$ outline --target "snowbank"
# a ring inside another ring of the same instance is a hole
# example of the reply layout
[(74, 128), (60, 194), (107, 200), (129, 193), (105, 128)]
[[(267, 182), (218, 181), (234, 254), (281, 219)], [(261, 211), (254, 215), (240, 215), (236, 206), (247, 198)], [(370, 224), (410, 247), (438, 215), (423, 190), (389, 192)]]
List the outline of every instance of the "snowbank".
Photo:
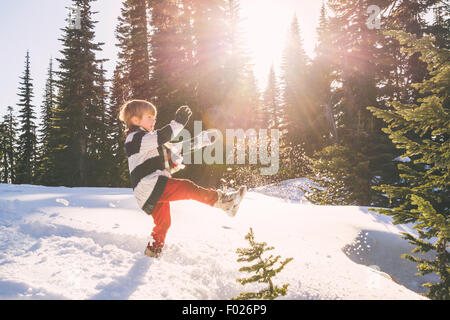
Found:
[[(275, 279), (277, 284), (290, 283), (288, 295), (279, 299), (425, 299), (414, 291), (419, 291), (422, 277), (413, 276), (416, 271), (413, 263), (399, 258), (400, 253), (409, 252), (408, 242), (398, 238), (398, 233), (410, 228), (392, 225), (387, 217), (368, 212), (367, 208), (351, 207), (313, 206), (304, 201), (298, 186), (306, 182), (299, 179), (248, 191), (236, 218), (230, 218), (217, 209), (192, 201), (172, 202), (172, 225), (168, 233), (166, 249), (162, 257), (156, 260), (142, 255), (154, 223), (152, 219), (139, 210), (130, 189), (44, 187), (24, 185), (0, 185), (0, 299), (228, 299), (236, 296), (245, 288), (234, 280), (244, 275), (237, 270), (243, 265), (237, 262), (236, 248), (249, 246), (244, 237), (252, 226), (257, 241), (264, 241), (275, 247), (274, 254), (294, 258)], [(259, 288), (255, 286), (245, 286), (247, 290)]]

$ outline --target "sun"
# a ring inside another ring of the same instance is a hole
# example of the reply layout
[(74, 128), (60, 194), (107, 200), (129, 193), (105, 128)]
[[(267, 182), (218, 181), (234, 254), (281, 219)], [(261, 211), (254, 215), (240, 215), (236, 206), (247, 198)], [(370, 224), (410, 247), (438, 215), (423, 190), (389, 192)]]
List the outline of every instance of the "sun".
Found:
[(277, 64), (285, 41), (289, 23), (284, 11), (277, 5), (275, 1), (265, 0), (249, 1), (243, 8), (242, 17), (243, 15), (243, 21), (242, 25), (246, 39), (247, 46), (250, 55), (254, 58), (255, 68), (255, 74), (258, 80), (260, 80), (268, 75), (270, 67), (272, 63)]
[(299, 20), (304, 47), (308, 55), (312, 54), (314, 49), (317, 23), (321, 4), (321, 1), (279, 0), (246, 0), (241, 2), (241, 7), (242, 27), (244, 32), (246, 44), (255, 66), (254, 71), (260, 85), (263, 90), (267, 79), (271, 65), (274, 64), (276, 72), (279, 71), (279, 66), (281, 62), (283, 50), (286, 43), (289, 28), (295, 14)]

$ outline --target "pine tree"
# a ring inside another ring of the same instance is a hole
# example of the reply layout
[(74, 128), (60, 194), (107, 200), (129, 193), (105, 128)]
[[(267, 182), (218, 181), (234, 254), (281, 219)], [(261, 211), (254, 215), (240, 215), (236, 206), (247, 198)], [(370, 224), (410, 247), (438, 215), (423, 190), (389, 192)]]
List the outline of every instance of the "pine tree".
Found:
[(20, 78), (23, 82), (20, 83), (21, 86), (19, 90), (20, 103), (16, 104), (22, 108), (19, 110), (20, 126), (20, 133), (18, 141), (18, 154), (16, 174), (16, 183), (23, 184), (30, 184), (34, 183), (34, 178), (36, 167), (36, 157), (37, 153), (36, 146), (36, 126), (34, 122), (36, 118), (34, 108), (36, 108), (32, 105), (33, 89), (32, 79), (30, 73), (30, 58), (29, 53), (27, 50), (24, 75)]
[(257, 262), (254, 264), (249, 266), (245, 266), (239, 269), (240, 272), (255, 273), (248, 278), (237, 279), (237, 281), (243, 285), (254, 282), (261, 283), (265, 283), (270, 286), (257, 292), (244, 292), (232, 300), (263, 299), (272, 300), (280, 296), (286, 296), (289, 284), (285, 284), (280, 287), (274, 284), (272, 280), (273, 277), (283, 270), (286, 264), (293, 260), (293, 258), (288, 258), (283, 261), (281, 261), (279, 267), (274, 268), (274, 265), (280, 260), (281, 256), (274, 257), (271, 254), (268, 258), (263, 258), (263, 254), (266, 252), (274, 249), (274, 247), (268, 247), (266, 242), (259, 243), (255, 241), (252, 227), (245, 238), (249, 241), (251, 248), (240, 248), (236, 251), (239, 256), (237, 262)]
[[(209, 109), (208, 118), (213, 126), (224, 130), (231, 128), (239, 129), (262, 128), (266, 129), (268, 124), (262, 119), (264, 111), (261, 102), (260, 94), (255, 76), (252, 67), (252, 60), (245, 45), (246, 41), (243, 31), (241, 14), (240, 1), (236, 0), (227, 0), (225, 14), (225, 58), (222, 75), (223, 79), (223, 96), (219, 105)], [(231, 181), (230, 186), (234, 188), (234, 182), (243, 184), (256, 186), (267, 180), (266, 177), (258, 177), (260, 165), (248, 164), (233, 168), (233, 171), (224, 171), (226, 166), (216, 166), (210, 169), (213, 171), (213, 177), (219, 177), (225, 181)], [(228, 141), (224, 140), (224, 149), (228, 143), (234, 145), (234, 141)], [(245, 157), (249, 159), (249, 149), (245, 149)], [(250, 117), (241, 115), (248, 115), (250, 114), (254, 115)]]
[(3, 120), (1, 124), (0, 148), (1, 160), (0, 158), (2, 175), (0, 182), (4, 183), (9, 183), (11, 184), (16, 182), (16, 174), (17, 150), (17, 128), (18, 124), (13, 115), (13, 108), (10, 106), (7, 107), (7, 112), (4, 116)]
[[(240, 0), (227, 0), (223, 1), (225, 10), (215, 9), (219, 18), (213, 27), (217, 30), (215, 35), (210, 34), (211, 44), (219, 54), (219, 59), (212, 57), (213, 52), (204, 51), (207, 38), (202, 38), (210, 33), (212, 29), (196, 30), (198, 39), (203, 39), (196, 48), (200, 52), (206, 53), (212, 58), (210, 61), (203, 59), (199, 56), (199, 64), (200, 76), (198, 80), (199, 86), (199, 101), (203, 100), (205, 87), (203, 81), (208, 78), (201, 79), (204, 72), (208, 70), (208, 62), (215, 66), (217, 72), (212, 78), (219, 90), (211, 88), (212, 83), (208, 83), (210, 96), (213, 89), (217, 91), (217, 97), (208, 97), (207, 102), (211, 98), (215, 99), (215, 104), (209, 104), (206, 113), (202, 114), (203, 119), (209, 120), (207, 124), (225, 131), (227, 128), (246, 129), (257, 127), (257, 114), (260, 103), (260, 94), (252, 68), (252, 61), (246, 46), (246, 41), (242, 26)], [(226, 167), (220, 166), (211, 167), (211, 177), (210, 182), (217, 181), (220, 173)], [(201, 19), (207, 18), (211, 13), (204, 11)], [(224, 146), (234, 144), (234, 141), (224, 141)], [(203, 21), (205, 28), (211, 28), (206, 25), (212, 23)], [(244, 169), (251, 171), (251, 164)], [(256, 115), (254, 117), (242, 116), (250, 114)], [(216, 3), (220, 6), (222, 1)], [(199, 27), (200, 23), (193, 25)], [(246, 157), (248, 158), (248, 151)]]
[[(395, 37), (380, 33), (377, 41), (383, 49), (377, 52), (377, 68), (378, 88), (377, 100), (381, 102), (377, 107), (392, 110), (389, 102), (394, 100), (407, 104), (417, 104), (424, 95), (411, 84), (421, 82), (428, 77), (427, 65), (419, 58), (420, 54), (416, 53), (410, 55), (402, 50), (402, 46)], [(444, 30), (445, 22), (439, 18), (439, 10), (435, 10), (435, 20), (431, 25), (426, 15), (431, 14), (433, 10), (445, 7), (443, 1), (430, 0), (418, 1), (402, 1), (391, 2), (385, 1), (381, 30), (391, 29), (404, 30), (413, 34), (420, 38), (425, 34), (433, 34), (436, 38), (435, 45), (443, 45), (445, 37), (449, 32)], [(369, 137), (370, 141), (366, 145), (366, 149), (374, 151), (368, 153), (373, 167), (382, 173), (375, 173), (374, 176), (381, 176), (380, 183), (402, 185), (404, 179), (399, 179), (397, 166), (390, 160), (400, 155), (399, 151), (389, 139), (387, 135), (382, 133), (381, 129), (385, 124), (379, 120), (373, 122), (375, 130)], [(386, 198), (378, 192), (378, 199), (383, 201), (377, 201), (379, 206), (387, 206), (392, 204), (385, 204)]]
[[(246, 109), (244, 109), (250, 113), (257, 115), (261, 108), (261, 95), (255, 75), (253, 70), (250, 68), (251, 64), (249, 63), (243, 76), (244, 78), (243, 82), (244, 82), (243, 90), (244, 90), (243, 96), (245, 97)], [(258, 117), (260, 116), (251, 117), (251, 119), (247, 121), (246, 128), (256, 128), (259, 126), (259, 122)], [(279, 120), (282, 121), (282, 119)]]
[[(360, 159), (361, 163), (352, 162), (355, 167), (368, 168), (360, 178), (355, 180), (356, 185), (352, 187), (347, 184), (351, 180), (347, 179), (344, 189), (336, 187), (333, 193), (344, 202), (348, 200), (364, 205), (385, 205), (385, 198), (369, 188), (360, 189), (371, 193), (356, 192), (363, 197), (359, 199), (350, 199), (344, 192), (341, 197), (336, 193), (340, 190), (359, 190), (355, 187), (375, 185), (379, 183), (389, 183), (398, 180), (393, 160), (397, 155), (393, 145), (381, 130), (382, 122), (365, 109), (367, 105), (383, 106), (392, 89), (385, 86), (390, 80), (392, 66), (386, 63), (386, 56), (378, 45), (384, 38), (377, 29), (367, 27), (368, 19), (367, 9), (371, 3), (365, 1), (329, 0), (328, 5), (334, 14), (327, 19), (323, 5), (318, 32), (320, 41), (316, 49), (317, 54), (312, 67), (313, 72), (312, 79), (314, 97), (314, 110), (318, 112), (315, 117), (316, 123), (313, 129), (319, 133), (315, 143), (319, 147), (327, 143), (327, 138), (333, 137), (328, 143), (333, 143), (339, 147), (324, 150), (329, 165), (340, 162), (342, 158)], [(333, 174), (333, 180), (342, 175), (337, 167), (323, 169), (320, 176), (324, 179), (324, 173)], [(312, 173), (321, 155), (316, 155), (309, 165)], [(343, 156), (343, 149), (350, 154)], [(338, 159), (331, 159), (334, 155)]]
[(86, 127), (88, 134), (87, 145), (89, 166), (88, 185), (91, 186), (105, 186), (105, 181), (109, 179), (107, 171), (108, 165), (115, 165), (110, 161), (107, 160), (111, 157), (111, 151), (108, 147), (108, 135), (107, 102), (108, 94), (106, 86), (107, 81), (105, 77), (106, 72), (103, 67), (103, 60), (98, 67), (95, 80), (95, 94), (89, 107), (87, 110)]
[(283, 54), (282, 68), (283, 90), (283, 101), (287, 118), (287, 137), (288, 143), (297, 144), (304, 144), (308, 140), (307, 136), (312, 130), (311, 125), (313, 121), (310, 108), (310, 98), (305, 80), (309, 78), (308, 69), (309, 59), (306, 54), (303, 47), (303, 42), (301, 36), (299, 22), (295, 14), (290, 28), (286, 45)]
[(189, 16), (191, 9), (186, 1), (149, 1), (149, 6), (151, 10), (151, 17), (152, 33), (150, 38), (151, 52), (151, 78), (150, 82), (154, 100), (158, 108), (158, 114), (157, 127), (161, 127), (171, 121), (176, 110), (179, 106), (185, 104), (190, 106), (195, 114), (196, 109), (192, 104), (192, 98), (194, 95), (193, 58), (191, 53), (187, 51), (188, 46), (192, 44), (193, 39), (187, 39), (185, 34), (190, 34), (192, 31), (191, 21), (186, 20), (186, 15)]
[[(194, 54), (192, 58), (192, 63), (188, 64), (186, 70), (191, 70), (189, 90), (193, 92), (193, 98), (191, 104), (194, 119), (202, 121), (205, 128), (211, 127), (223, 130), (227, 128), (247, 128), (254, 127), (256, 118), (238, 116), (242, 114), (254, 114), (259, 105), (260, 95), (247, 51), (241, 25), (239, 0), (201, 1), (183, 0), (182, 2), (187, 5), (182, 12), (189, 10), (191, 21), (190, 28), (183, 27), (183, 39), (186, 39), (184, 47), (191, 49)], [(199, 183), (210, 186), (216, 185), (226, 168), (222, 166), (202, 166), (188, 168), (192, 178), (196, 178)], [(191, 35), (191, 39), (185, 37)], [(190, 57), (189, 50), (187, 56)]]
[(118, 66), (119, 70), (122, 75), (123, 85), (122, 89), (127, 100), (132, 99), (139, 99), (150, 100), (153, 96), (150, 85), (150, 66), (148, 20), (147, 9), (147, 2), (154, 2), (150, 0), (125, 0), (122, 4), (121, 15), (118, 19), (119, 23), (116, 28), (116, 37), (118, 41), (117, 47), (119, 48), (118, 59)]
[(3, 122), (1, 123), (0, 124), (0, 183), (8, 183), (7, 180), (8, 182), (9, 169), (7, 165), (7, 157), (5, 147), (5, 142), (3, 141), (6, 136), (6, 126)]
[(393, 217), (395, 224), (413, 223), (419, 237), (406, 233), (402, 233), (404, 238), (417, 247), (411, 251), (417, 253), (436, 252), (434, 259), (426, 259), (405, 253), (403, 257), (418, 264), (419, 273), (423, 275), (434, 272), (440, 277), (440, 282), (423, 284), (429, 289), (427, 294), (429, 298), (450, 300), (450, 269), (449, 262), (450, 254), (448, 250), (450, 237), (450, 214), (448, 205), (450, 201), (449, 193), (450, 151), (449, 139), (450, 133), (450, 51), (445, 48), (439, 48), (434, 45), (432, 37), (426, 36), (419, 39), (415, 35), (400, 31), (390, 31), (385, 34), (397, 38), (405, 51), (409, 56), (420, 53), (420, 59), (427, 64), (430, 77), (419, 83), (412, 85), (423, 97), (415, 104), (392, 101), (392, 110), (385, 110), (373, 107), (368, 107), (376, 116), (384, 120), (388, 126), (384, 130), (399, 149), (404, 150), (404, 156), (413, 159), (412, 164), (399, 164), (400, 176), (405, 181), (404, 186), (392, 185), (383, 185), (377, 188), (388, 196), (395, 205), (394, 209), (377, 209), (376, 211)]
[(272, 128), (281, 129), (284, 121), (282, 106), (281, 101), (281, 95), (279, 86), (277, 80), (273, 65), (272, 64), (269, 74), (267, 86), (263, 96), (262, 115), (262, 127), (272, 129)]
[(440, 48), (450, 49), (450, 3), (447, 1), (438, 1), (433, 8), (434, 17), (432, 25), (427, 28), (427, 31), (435, 37), (435, 45)]
[(42, 105), (42, 124), (40, 128), (39, 140), (40, 144), (37, 179), (39, 184), (48, 185), (55, 185), (54, 168), (54, 147), (53, 145), (55, 137), (54, 130), (53, 119), (56, 107), (56, 87), (53, 68), (53, 59), (50, 59), (48, 71), (48, 77), (46, 82), (44, 98)]
[(98, 96), (99, 92), (97, 83), (99, 75), (99, 64), (105, 60), (96, 59), (95, 52), (100, 51), (103, 44), (94, 42), (95, 35), (93, 26), (98, 22), (92, 20), (91, 4), (92, 0), (73, 0), (73, 6), (80, 8), (80, 29), (68, 26), (63, 29), (63, 49), (61, 50), (62, 58), (57, 60), (60, 64), (59, 78), (57, 82), (58, 91), (57, 102), (54, 118), (55, 138), (55, 175), (58, 179), (57, 184), (71, 186), (87, 186), (89, 182), (88, 178), (91, 173), (89, 169), (89, 156), (93, 154), (89, 148), (93, 148), (91, 131), (98, 121), (96, 110), (100, 108)]
[(306, 162), (310, 173), (306, 176), (314, 183), (309, 190), (302, 189), (307, 199), (313, 203), (319, 205), (366, 205), (370, 203), (371, 193), (371, 173), (369, 169), (369, 162), (363, 154), (355, 151), (351, 151), (348, 147), (336, 145), (326, 147), (320, 151), (315, 153), (313, 157), (306, 157)]
[[(418, 1), (401, 0), (389, 3), (386, 10), (388, 11), (383, 27), (385, 29), (402, 30), (414, 34), (419, 38), (433, 30), (428, 25), (425, 15), (437, 4), (443, 3), (446, 1), (436, 0), (424, 0)], [(405, 55), (400, 52), (400, 45), (397, 41), (392, 44), (392, 48), (397, 56), (396, 66), (398, 66), (398, 81), (404, 83), (405, 92), (403, 92), (403, 98), (412, 102), (420, 96), (410, 84), (422, 82), (427, 75), (427, 71), (426, 64), (419, 59), (419, 54)]]
[(224, 117), (228, 127), (241, 128), (246, 129), (255, 127), (256, 122), (253, 117), (242, 117), (241, 114), (251, 114), (257, 111), (259, 99), (259, 93), (254, 83), (254, 76), (251, 67), (251, 60), (248, 53), (248, 49), (245, 45), (245, 40), (241, 25), (242, 21), (240, 14), (240, 1), (236, 0), (227, 0), (225, 26), (226, 56), (223, 68), (223, 85), (224, 95), (222, 105), (226, 108), (227, 112)]
[[(301, 175), (300, 172), (304, 166), (302, 159), (297, 153), (300, 148), (298, 145), (293, 147), (288, 144), (286, 132), (288, 117), (285, 111), (285, 106), (283, 105), (281, 89), (280, 89), (274, 69), (272, 64), (269, 74), (266, 90), (264, 91), (263, 100), (261, 105), (259, 114), (261, 123), (264, 124), (260, 127), (267, 129), (275, 129), (279, 131), (279, 138), (278, 142), (280, 166), (279, 170), (277, 174), (262, 180), (261, 182), (267, 184), (277, 182)], [(270, 144), (275, 143), (275, 141), (270, 141)]]
[(112, 82), (112, 86), (110, 93), (109, 103), (107, 107), (105, 116), (107, 132), (108, 137), (105, 144), (105, 149), (109, 150), (105, 160), (109, 163), (105, 165), (105, 180), (104, 182), (106, 186), (125, 187), (129, 187), (128, 161), (125, 152), (125, 132), (123, 124), (118, 119), (121, 106), (125, 103), (123, 88), (121, 85), (123, 79), (122, 79), (118, 68), (116, 68)]
[(317, 29), (318, 39), (315, 50), (316, 56), (312, 62), (310, 78), (311, 87), (311, 92), (314, 97), (311, 101), (311, 108), (314, 112), (313, 118), (314, 122), (313, 126), (317, 136), (316, 143), (311, 149), (315, 151), (320, 150), (326, 142), (330, 143), (331, 137), (333, 142), (338, 142), (338, 136), (335, 121), (334, 110), (332, 107), (332, 89), (331, 84), (334, 79), (333, 75), (333, 71), (336, 65), (332, 55), (332, 43), (330, 25), (326, 13), (326, 8), (324, 3), (322, 3), (321, 12), (319, 20), (319, 25)]
[(333, 55), (338, 62), (337, 69), (339, 76), (336, 80), (341, 84), (339, 105), (334, 107), (335, 113), (341, 115), (338, 119), (338, 125), (339, 135), (345, 144), (355, 144), (355, 148), (362, 144), (366, 137), (379, 128), (374, 128), (374, 118), (365, 108), (369, 105), (378, 105), (377, 99), (376, 72), (377, 63), (376, 54), (380, 49), (376, 47), (379, 36), (377, 29), (368, 29), (367, 24), (368, 15), (366, 10), (370, 5), (369, 0), (352, 0), (348, 1), (340, 0), (330, 0), (329, 4), (334, 14), (330, 21), (331, 34), (332, 38)]
[[(195, 41), (195, 64), (194, 69), (196, 88), (196, 97), (197, 107), (193, 115), (197, 119), (203, 119), (216, 114), (223, 115), (227, 106), (223, 104), (225, 95), (224, 72), (224, 67), (228, 57), (227, 51), (230, 43), (227, 38), (229, 34), (227, 31), (227, 2), (223, 0), (208, 1), (203, 0), (192, 2), (193, 17), (193, 34)], [(222, 119), (216, 117), (216, 120), (212, 123), (216, 128), (220, 128), (219, 124), (223, 123)], [(230, 127), (226, 122), (224, 125)]]

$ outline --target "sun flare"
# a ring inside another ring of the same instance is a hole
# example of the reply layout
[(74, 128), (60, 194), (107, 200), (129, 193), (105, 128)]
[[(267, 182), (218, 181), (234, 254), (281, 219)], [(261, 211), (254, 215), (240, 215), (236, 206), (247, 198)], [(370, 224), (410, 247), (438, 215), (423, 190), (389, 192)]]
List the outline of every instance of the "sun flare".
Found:
[(321, 2), (317, 2), (292, 0), (248, 0), (241, 2), (242, 12), (242, 24), (245, 34), (245, 39), (248, 47), (249, 53), (254, 59), (255, 67), (255, 74), (261, 86), (266, 82), (271, 65), (274, 64), (277, 69), (281, 61), (283, 51), (290, 24), (296, 13), (300, 25), (305, 51), (310, 55), (312, 55), (316, 36), (315, 29), (317, 27), (318, 13), (320, 8)]

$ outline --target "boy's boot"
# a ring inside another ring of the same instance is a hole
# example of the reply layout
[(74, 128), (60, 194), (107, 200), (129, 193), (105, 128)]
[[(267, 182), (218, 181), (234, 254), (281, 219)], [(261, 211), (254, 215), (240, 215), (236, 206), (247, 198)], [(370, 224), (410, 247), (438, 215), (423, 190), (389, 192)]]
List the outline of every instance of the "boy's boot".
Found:
[(144, 252), (144, 254), (150, 257), (157, 258), (159, 258), (161, 254), (162, 249), (160, 248), (154, 248), (148, 244)]
[(247, 186), (241, 186), (239, 190), (232, 192), (226, 193), (221, 190), (217, 190), (218, 194), (218, 199), (214, 206), (223, 210), (230, 216), (233, 217), (235, 216), (238, 210), (240, 204), (244, 197), (247, 190)]

